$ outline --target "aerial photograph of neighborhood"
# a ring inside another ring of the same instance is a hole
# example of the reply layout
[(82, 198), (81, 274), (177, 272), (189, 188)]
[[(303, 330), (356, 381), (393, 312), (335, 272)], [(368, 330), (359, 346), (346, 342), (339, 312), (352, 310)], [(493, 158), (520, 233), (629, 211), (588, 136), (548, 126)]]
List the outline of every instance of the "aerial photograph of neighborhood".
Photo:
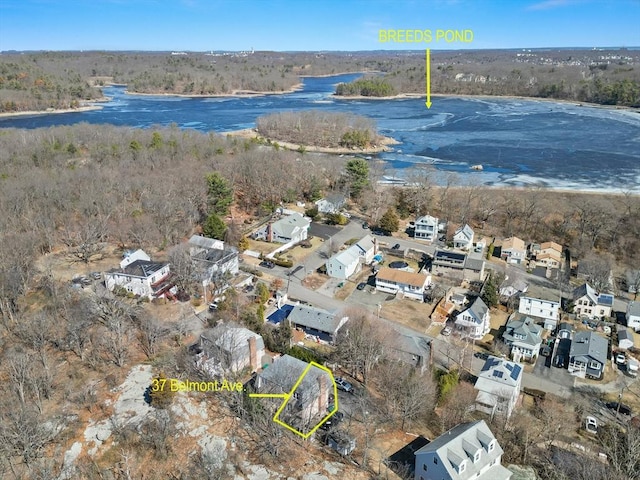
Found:
[(640, 480), (640, 1), (627, 0), (0, 0), (0, 480)]

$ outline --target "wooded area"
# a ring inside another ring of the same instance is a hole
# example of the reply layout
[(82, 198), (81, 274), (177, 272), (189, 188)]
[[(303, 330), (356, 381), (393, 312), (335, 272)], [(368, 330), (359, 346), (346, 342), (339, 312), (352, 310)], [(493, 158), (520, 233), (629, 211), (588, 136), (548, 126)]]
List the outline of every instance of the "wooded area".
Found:
[(309, 111), (289, 112), (277, 113), (261, 117), (256, 120), (256, 129), (259, 134), (271, 140), (291, 143), (304, 146), (357, 148), (364, 149), (376, 143), (377, 135), (374, 122), (369, 118), (352, 114), (326, 112), (310, 110)]
[[(51, 108), (75, 108), (83, 101), (102, 97), (99, 87), (111, 83), (126, 84), (130, 92), (164, 94), (203, 95), (231, 94), (236, 91), (285, 92), (299, 84), (304, 75), (332, 75), (349, 72), (378, 72), (384, 74), (384, 80), (369, 78), (361, 82), (340, 86), (341, 95), (389, 96), (398, 93), (425, 93), (425, 60), (423, 51), (411, 52), (297, 53), (267, 52), (254, 52), (219, 54), (190, 52), (185, 55), (173, 55), (168, 52), (44, 52), (17, 54), (4, 53), (0, 57), (0, 112), (36, 111)], [(549, 50), (517, 51), (495, 50), (446, 52), (436, 51), (432, 53), (432, 94), (512, 95), (555, 98), (612, 105), (640, 105), (640, 56), (637, 51), (619, 50)]]

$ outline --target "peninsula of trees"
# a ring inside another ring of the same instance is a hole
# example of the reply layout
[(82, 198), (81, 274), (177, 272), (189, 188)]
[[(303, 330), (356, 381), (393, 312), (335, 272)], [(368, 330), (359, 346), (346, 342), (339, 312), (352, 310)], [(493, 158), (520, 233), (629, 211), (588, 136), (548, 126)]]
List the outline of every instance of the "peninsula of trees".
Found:
[(256, 129), (259, 134), (270, 140), (289, 143), (304, 147), (308, 146), (339, 149), (366, 149), (377, 143), (379, 139), (373, 121), (365, 117), (351, 114), (316, 111), (302, 111), (278, 113), (260, 117), (256, 120)]

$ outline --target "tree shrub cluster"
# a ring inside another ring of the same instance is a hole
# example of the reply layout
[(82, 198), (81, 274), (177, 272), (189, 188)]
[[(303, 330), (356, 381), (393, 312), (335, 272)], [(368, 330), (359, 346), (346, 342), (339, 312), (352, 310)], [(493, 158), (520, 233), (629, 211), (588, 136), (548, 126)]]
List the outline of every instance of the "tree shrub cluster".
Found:
[(379, 77), (371, 77), (367, 78), (362, 78), (349, 83), (341, 83), (336, 86), (336, 95), (347, 96), (366, 96), (377, 97), (392, 96), (396, 94), (395, 88), (387, 81), (383, 78)]
[(256, 127), (259, 134), (268, 138), (300, 145), (337, 148), (346, 146), (350, 148), (361, 145), (367, 145), (377, 138), (375, 126), (372, 120), (361, 116), (350, 114), (319, 111), (300, 111), (298, 112), (285, 112), (259, 117), (256, 122)]

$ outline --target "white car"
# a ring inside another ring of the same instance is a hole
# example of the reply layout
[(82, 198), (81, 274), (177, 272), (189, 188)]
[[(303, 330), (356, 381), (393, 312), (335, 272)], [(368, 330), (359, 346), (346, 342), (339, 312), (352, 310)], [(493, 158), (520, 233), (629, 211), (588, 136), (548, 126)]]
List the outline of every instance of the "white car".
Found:
[(446, 327), (445, 326), (441, 332), (441, 334), (444, 336), (448, 336), (450, 335), (452, 330), (451, 327), (447, 326)]
[(592, 433), (597, 433), (597, 429), (598, 427), (596, 418), (591, 416), (587, 416), (586, 419), (585, 428), (587, 432)]
[(615, 359), (617, 364), (618, 364), (622, 365), (626, 363), (626, 356), (622, 353), (620, 353), (616, 355)]

